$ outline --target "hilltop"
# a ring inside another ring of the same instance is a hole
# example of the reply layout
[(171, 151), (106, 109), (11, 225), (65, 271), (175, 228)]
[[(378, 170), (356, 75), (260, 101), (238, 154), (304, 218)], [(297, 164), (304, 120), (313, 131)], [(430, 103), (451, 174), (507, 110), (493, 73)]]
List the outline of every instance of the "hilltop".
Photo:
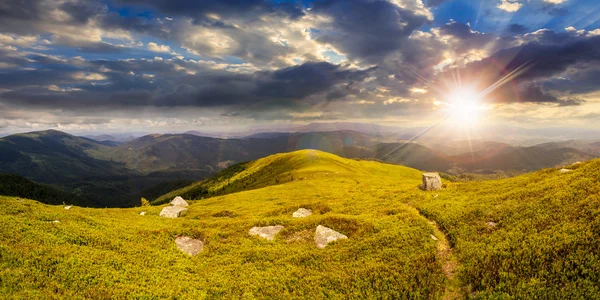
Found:
[[(190, 202), (189, 215), (176, 219), (158, 218), (161, 206), (114, 209), (64, 208), (8, 197), (0, 198), (0, 223), (4, 228), (0, 241), (1, 269), (0, 286), (1, 294), (24, 298), (57, 296), (66, 297), (168, 297), (283, 298), (330, 297), (383, 298), (459, 298), (466, 296), (477, 298), (596, 298), (600, 293), (600, 217), (600, 159), (566, 167), (572, 171), (562, 173), (552, 168), (507, 179), (464, 183), (445, 181), (443, 190), (428, 192), (418, 190), (421, 172), (411, 168), (372, 161), (353, 160), (314, 150), (304, 150), (275, 155), (237, 166), (202, 184), (204, 189), (216, 192), (213, 196), (205, 194)], [(331, 244), (324, 249), (317, 249), (312, 238), (317, 225), (327, 226), (347, 235), (348, 239)], [(189, 257), (176, 248), (174, 239), (181, 234), (204, 240), (205, 250), (195, 257)], [(271, 242), (247, 234), (250, 227), (282, 224), (286, 228)], [(299, 206), (313, 210), (314, 214), (304, 219), (290, 217)]]

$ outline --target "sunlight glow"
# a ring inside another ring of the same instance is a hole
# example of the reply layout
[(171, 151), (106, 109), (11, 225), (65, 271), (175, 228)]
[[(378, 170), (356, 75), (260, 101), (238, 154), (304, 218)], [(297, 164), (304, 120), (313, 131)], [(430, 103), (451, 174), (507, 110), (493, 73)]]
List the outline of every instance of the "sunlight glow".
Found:
[(473, 125), (478, 123), (482, 117), (482, 113), (486, 108), (481, 102), (481, 95), (472, 89), (463, 87), (453, 92), (447, 99), (447, 110), (448, 118), (458, 124), (465, 125)]

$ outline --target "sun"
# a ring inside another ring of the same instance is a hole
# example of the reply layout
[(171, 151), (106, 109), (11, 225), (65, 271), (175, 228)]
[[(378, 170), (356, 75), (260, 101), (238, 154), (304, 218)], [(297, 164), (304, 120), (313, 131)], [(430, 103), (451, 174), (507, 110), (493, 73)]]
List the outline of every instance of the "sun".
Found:
[(450, 94), (446, 100), (447, 117), (451, 120), (458, 124), (467, 125), (475, 125), (481, 121), (482, 115), (486, 108), (481, 102), (481, 98), (475, 90), (470, 88), (460, 88)]

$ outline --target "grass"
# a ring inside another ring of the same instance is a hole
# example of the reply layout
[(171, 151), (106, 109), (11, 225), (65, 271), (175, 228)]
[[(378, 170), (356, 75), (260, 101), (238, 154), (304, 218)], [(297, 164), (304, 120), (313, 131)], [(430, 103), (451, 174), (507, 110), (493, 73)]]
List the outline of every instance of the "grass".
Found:
[[(436, 243), (430, 237), (434, 230), (417, 210), (398, 202), (393, 196), (398, 189), (416, 190), (419, 180), (419, 172), (410, 168), (349, 160), (320, 152), (303, 151), (278, 157), (273, 162), (300, 168), (298, 172), (284, 168), (307, 179), (197, 201), (192, 204), (188, 215), (179, 219), (158, 218), (161, 206), (126, 209), (96, 209), (75, 207), (67, 211), (60, 207), (44, 205), (33, 201), (18, 201), (14, 198), (1, 198), (0, 292), (15, 298), (51, 298), (55, 297), (84, 298), (320, 298), (437, 298), (444, 292), (445, 279), (437, 253)], [(349, 239), (331, 244), (323, 250), (316, 248), (313, 237), (317, 225), (327, 226), (347, 235)], [(205, 251), (195, 257), (189, 257), (176, 248), (174, 238), (179, 235), (186, 235), (205, 240)], [(247, 234), (252, 226), (277, 225), (286, 226), (272, 243)], [(290, 216), (299, 207), (311, 208), (316, 214), (304, 219), (295, 219)], [(147, 210), (146, 217), (138, 215), (142, 210)], [(242, 173), (237, 178), (247, 178)]]
[[(549, 169), (508, 179), (468, 182), (447, 182), (444, 191), (419, 191), (420, 172), (409, 168), (368, 161), (349, 160), (318, 151), (305, 150), (276, 155), (233, 167), (213, 179), (184, 188), (177, 193), (202, 189), (214, 194), (200, 194), (204, 199), (192, 202), (188, 215), (178, 219), (158, 218), (162, 206), (121, 209), (62, 208), (9, 197), (0, 197), (0, 293), (7, 298), (135, 298), (140, 299), (187, 298), (380, 298), (429, 299), (466, 297), (483, 299), (518, 298), (567, 299), (599, 298), (600, 280), (600, 159), (570, 167), (574, 172), (564, 173)], [(316, 248), (313, 237), (316, 225), (324, 225), (347, 235), (349, 239), (336, 242), (321, 250)], [(181, 234), (204, 240), (205, 250), (196, 257), (189, 257), (176, 248), (174, 238)], [(271, 242), (248, 235), (251, 226), (282, 225), (286, 228)], [(315, 214), (305, 219), (295, 219), (290, 216), (299, 207), (311, 208)], [(147, 210), (146, 217), (138, 214)]]

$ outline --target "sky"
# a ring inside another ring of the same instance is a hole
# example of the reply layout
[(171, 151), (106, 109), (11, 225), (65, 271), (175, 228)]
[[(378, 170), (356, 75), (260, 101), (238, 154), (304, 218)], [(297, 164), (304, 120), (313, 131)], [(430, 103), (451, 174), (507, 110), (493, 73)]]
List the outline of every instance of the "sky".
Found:
[(0, 4), (0, 134), (48, 129), (81, 132), (179, 132), (192, 129), (203, 131), (242, 131), (251, 128), (271, 128), (315, 122), (360, 122), (403, 127), (427, 127), (441, 120), (470, 125), (502, 124), (532, 128), (559, 127), (598, 129), (600, 125), (600, 3), (596, 0), (313, 0), (300, 1), (224, 0), (3, 0)]

